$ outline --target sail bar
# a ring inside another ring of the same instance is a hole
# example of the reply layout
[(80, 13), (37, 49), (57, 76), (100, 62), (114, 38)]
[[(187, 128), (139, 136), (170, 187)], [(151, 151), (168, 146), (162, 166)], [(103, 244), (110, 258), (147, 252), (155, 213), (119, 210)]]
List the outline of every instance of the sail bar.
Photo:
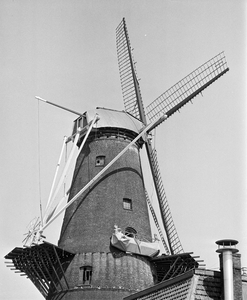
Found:
[[(66, 205), (49, 220), (46, 224), (41, 227), (39, 231), (39, 235), (41, 235), (44, 230), (45, 229), (66, 209), (83, 194), (83, 192), (91, 186), (104, 172), (110, 168), (112, 164), (116, 161), (134, 144), (143, 136), (144, 136), (148, 130), (157, 122), (156, 118), (155, 120), (145, 127), (143, 129), (138, 135), (138, 136), (133, 139), (114, 159), (110, 162), (89, 182), (71, 199), (70, 200)], [(166, 119), (166, 115), (164, 115), (157, 118), (161, 119), (164, 120)]]
[(43, 224), (45, 224), (50, 217), (52, 217), (49, 215), (54, 213), (54, 210), (50, 211), (50, 208), (56, 197), (63, 183), (64, 179), (69, 167), (71, 162), (76, 148), (77, 142), (79, 139), (80, 134), (80, 130), (78, 130), (74, 143), (72, 148), (68, 159), (66, 163), (62, 173), (60, 179), (54, 192), (51, 199), (50, 198), (49, 204), (46, 209), (45, 212), (43, 219)]
[(170, 249), (170, 251), (172, 255), (176, 254), (181, 253), (183, 252), (183, 248), (176, 230), (168, 203), (164, 188), (161, 177), (157, 159), (157, 154), (155, 149), (152, 149), (150, 142), (146, 143), (146, 145), (148, 149), (148, 151), (147, 151), (151, 169), (154, 180), (155, 187), (159, 204), (163, 225), (166, 232), (167, 237)]
[(224, 53), (223, 51), (205, 63), (188, 75), (165, 92), (152, 102), (147, 108), (147, 115), (150, 121), (151, 121), (155, 118), (160, 114), (165, 114), (169, 117), (206, 88), (229, 70)]
[(170, 252), (166, 242), (164, 236), (160, 227), (159, 224), (156, 214), (149, 198), (147, 191), (145, 189), (146, 200), (149, 206), (151, 214), (152, 214), (153, 218), (154, 221), (157, 229), (159, 233), (161, 240), (166, 252), (166, 255), (170, 255)]
[(78, 112), (62, 106), (55, 103), (49, 101), (37, 96), (35, 96), (36, 99), (44, 102), (51, 105), (55, 106), (59, 108), (70, 112), (77, 115), (81, 116), (83, 114), (79, 112)]
[(59, 169), (62, 158), (62, 157), (66, 143), (67, 138), (68, 137), (64, 136), (63, 144), (62, 147), (58, 162), (57, 164), (55, 173), (50, 192), (47, 203), (46, 208), (47, 209), (50, 203), (50, 202), (54, 188), (57, 177), (57, 176)]
[(146, 124), (146, 122), (142, 119), (144, 118), (140, 115), (140, 111), (144, 113), (144, 110), (140, 91), (138, 79), (137, 78), (135, 64), (132, 55), (131, 51), (131, 47), (126, 25), (124, 17), (122, 21), (119, 25), (116, 30), (116, 39), (117, 51), (118, 63), (120, 74), (120, 78), (121, 84), (124, 103), (125, 111), (129, 113), (133, 116), (142, 121)]
[[(69, 167), (74, 154), (74, 152), (82, 130), (79, 127), (78, 130), (70, 155), (65, 166), (59, 182), (55, 192), (50, 202), (52, 202), (55, 198), (63, 182), (65, 176)], [(90, 133), (92, 129), (94, 124), (99, 120), (99, 118), (98, 114), (95, 114), (94, 119), (89, 123), (90, 125), (84, 138), (79, 149), (77, 157), (79, 155)], [(54, 213), (61, 203), (65, 197), (63, 197), (59, 202), (55, 208), (50, 212), (45, 221), (45, 223), (47, 223)], [(46, 214), (48, 214), (47, 210), (48, 210), (49, 205), (48, 205), (46, 210)]]

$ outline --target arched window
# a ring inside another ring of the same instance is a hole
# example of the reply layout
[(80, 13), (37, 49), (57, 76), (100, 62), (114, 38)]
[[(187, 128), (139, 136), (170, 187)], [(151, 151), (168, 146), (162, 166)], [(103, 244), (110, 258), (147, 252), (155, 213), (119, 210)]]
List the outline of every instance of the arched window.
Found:
[(134, 228), (130, 227), (126, 227), (125, 231), (125, 235), (131, 237), (135, 238), (137, 234), (137, 232)]

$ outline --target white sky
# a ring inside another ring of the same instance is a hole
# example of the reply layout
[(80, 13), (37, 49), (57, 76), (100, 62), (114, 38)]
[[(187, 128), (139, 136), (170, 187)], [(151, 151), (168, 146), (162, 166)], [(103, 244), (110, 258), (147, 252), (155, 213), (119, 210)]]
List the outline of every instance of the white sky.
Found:
[[(240, 240), (238, 247), (242, 256), (242, 266), (247, 266), (246, 209), (246, 25), (246, 1), (218, 0), (129, 1), (107, 0), (14, 1), (1, 0), (0, 5), (0, 52), (1, 146), (0, 150), (1, 158), (0, 180), (1, 184), (1, 258), (16, 246), (20, 246), (27, 226), (32, 218), (39, 215), (39, 198), (46, 202), (64, 135), (71, 134), (72, 122), (76, 116), (43, 103), (38, 104), (34, 97), (36, 95), (81, 112), (100, 106), (122, 110), (123, 106), (117, 61), (115, 39), (115, 29), (125, 16), (132, 45), (145, 106), (170, 87), (200, 65), (220, 52), (225, 51), (230, 71), (203, 92), (203, 97), (199, 96), (157, 128), (155, 142), (166, 192), (176, 227), (185, 251), (191, 251), (205, 261), (207, 268), (218, 268), (215, 240), (229, 238)], [(44, 299), (31, 282), (6, 268), (3, 259), (0, 265), (0, 299)], [(47, 241), (57, 244), (59, 233), (59, 222), (46, 233)], [(148, 187), (152, 194), (151, 180), (147, 180)], [(149, 171), (143, 162), (144, 172)]]

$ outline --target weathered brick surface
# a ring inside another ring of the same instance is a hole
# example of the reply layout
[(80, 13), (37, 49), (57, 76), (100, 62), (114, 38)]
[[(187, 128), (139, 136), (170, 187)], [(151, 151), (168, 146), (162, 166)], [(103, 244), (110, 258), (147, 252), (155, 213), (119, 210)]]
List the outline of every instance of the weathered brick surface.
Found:
[[(152, 268), (149, 262), (146, 258), (138, 256), (126, 254), (122, 252), (114, 253), (96, 252), (98, 253), (84, 253), (76, 254), (72, 262), (67, 269), (65, 274), (69, 288), (69, 290), (64, 280), (62, 289), (59, 285), (57, 287), (59, 291), (50, 295), (50, 299), (56, 299), (57, 295), (63, 294), (62, 290), (67, 290), (62, 299), (66, 300), (77, 299), (112, 299), (119, 300), (128, 295), (151, 286), (153, 283)], [(91, 285), (87, 286), (82, 285), (79, 278), (80, 267), (84, 266), (92, 266), (93, 271)], [(97, 296), (101, 294), (101, 298)]]
[[(59, 246), (71, 251), (78, 252), (92, 252), (109, 251), (109, 240), (114, 228), (115, 223), (124, 230), (128, 226), (135, 228), (139, 236), (151, 240), (151, 234), (147, 206), (144, 193), (142, 172), (140, 162), (139, 152), (136, 146), (132, 146), (127, 152), (106, 171), (98, 181), (94, 184), (77, 200), (67, 209), (65, 216), (60, 239)], [(130, 142), (123, 139), (118, 139), (114, 137), (97, 139), (86, 145), (84, 149), (78, 158), (74, 174), (74, 181), (71, 190), (70, 199), (95, 176), (104, 167), (95, 167), (95, 161), (97, 156), (104, 155), (106, 159), (106, 165)], [(123, 198), (130, 198), (133, 202), (133, 208), (131, 211), (123, 209)]]
[(114, 289), (94, 288), (88, 288), (84, 287), (86, 288), (76, 288), (65, 293), (65, 292), (58, 293), (56, 296), (51, 296), (54, 298), (48, 298), (48, 300), (53, 299), (60, 300), (122, 300), (123, 298), (124, 297), (129, 295), (129, 293), (123, 290)]
[[(121, 157), (78, 199), (66, 210), (58, 246), (72, 252), (77, 253), (66, 271), (66, 276), (69, 286), (69, 290), (64, 282), (64, 289), (68, 289), (62, 299), (68, 300), (83, 299), (110, 299), (119, 300), (132, 293), (147, 288), (153, 284), (153, 271), (148, 259), (140, 256), (127, 254), (115, 248), (110, 245), (110, 238), (114, 230), (114, 224), (118, 225), (123, 230), (127, 227), (133, 227), (137, 232), (138, 236), (151, 240), (151, 232), (147, 207), (144, 190), (144, 186), (138, 146), (134, 145)], [(105, 166), (122, 150), (129, 144), (130, 140), (114, 136), (106, 137), (89, 138), (77, 160), (70, 195), (70, 199), (96, 175), (103, 167), (95, 166), (96, 156), (105, 156)], [(82, 266), (92, 266), (92, 279), (90, 287), (80, 285), (79, 271)], [(123, 198), (128, 198), (132, 200), (132, 210), (124, 210), (123, 205)], [(56, 299), (61, 292), (50, 295), (50, 299)]]
[(242, 284), (241, 267), (241, 255), (236, 253), (234, 254), (233, 255), (233, 273), (234, 295), (234, 299), (237, 300), (242, 300)]

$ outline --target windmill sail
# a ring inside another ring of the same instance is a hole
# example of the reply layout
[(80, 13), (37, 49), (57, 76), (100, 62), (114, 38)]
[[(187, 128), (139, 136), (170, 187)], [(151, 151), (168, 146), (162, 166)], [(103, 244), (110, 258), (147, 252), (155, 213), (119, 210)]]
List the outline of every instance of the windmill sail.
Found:
[(119, 25), (116, 30), (116, 37), (117, 51), (118, 63), (120, 74), (120, 78), (121, 84), (124, 103), (125, 111), (129, 113), (138, 119), (143, 121), (140, 115), (140, 111), (144, 112), (139, 85), (136, 73), (135, 64), (132, 56), (130, 42), (124, 17), (122, 21)]
[(150, 121), (157, 117), (157, 115), (166, 113), (165, 114), (169, 117), (206, 88), (229, 70), (224, 53), (223, 51), (202, 65), (184, 78), (162, 94), (149, 105), (147, 107), (147, 115)]
[(152, 213), (153, 219), (154, 221), (160, 237), (166, 253), (168, 256), (170, 253), (170, 252), (164, 237), (163, 234), (163, 233), (159, 225), (159, 223), (155, 212), (148, 195), (147, 191), (145, 191), (146, 196), (146, 200), (150, 209), (151, 215)]
[(176, 254), (181, 253), (183, 252), (183, 248), (178, 235), (176, 229), (171, 213), (166, 196), (162, 180), (159, 169), (156, 150), (152, 148), (151, 144), (147, 142), (146, 146), (149, 148), (148, 152), (147, 150), (150, 163), (152, 173), (159, 203), (159, 204), (163, 225), (166, 232), (167, 237), (171, 254), (173, 255)]
[[(118, 61), (120, 73), (120, 77), (125, 109), (128, 113), (141, 120), (146, 126), (147, 122), (144, 109), (139, 85), (136, 74), (135, 65), (132, 57), (130, 43), (125, 20), (124, 18), (116, 29), (117, 49)], [(166, 232), (171, 254), (179, 253), (183, 251), (176, 229), (172, 220), (171, 213), (168, 205), (160, 175), (157, 163), (157, 157), (154, 158), (152, 147), (150, 143), (146, 142), (145, 144), (152, 174), (156, 192), (160, 208), (161, 217), (162, 219), (164, 228)], [(157, 124), (161, 123), (163, 121), (159, 121)], [(152, 129), (157, 126), (153, 125)], [(168, 248), (166, 251), (169, 252)]]

